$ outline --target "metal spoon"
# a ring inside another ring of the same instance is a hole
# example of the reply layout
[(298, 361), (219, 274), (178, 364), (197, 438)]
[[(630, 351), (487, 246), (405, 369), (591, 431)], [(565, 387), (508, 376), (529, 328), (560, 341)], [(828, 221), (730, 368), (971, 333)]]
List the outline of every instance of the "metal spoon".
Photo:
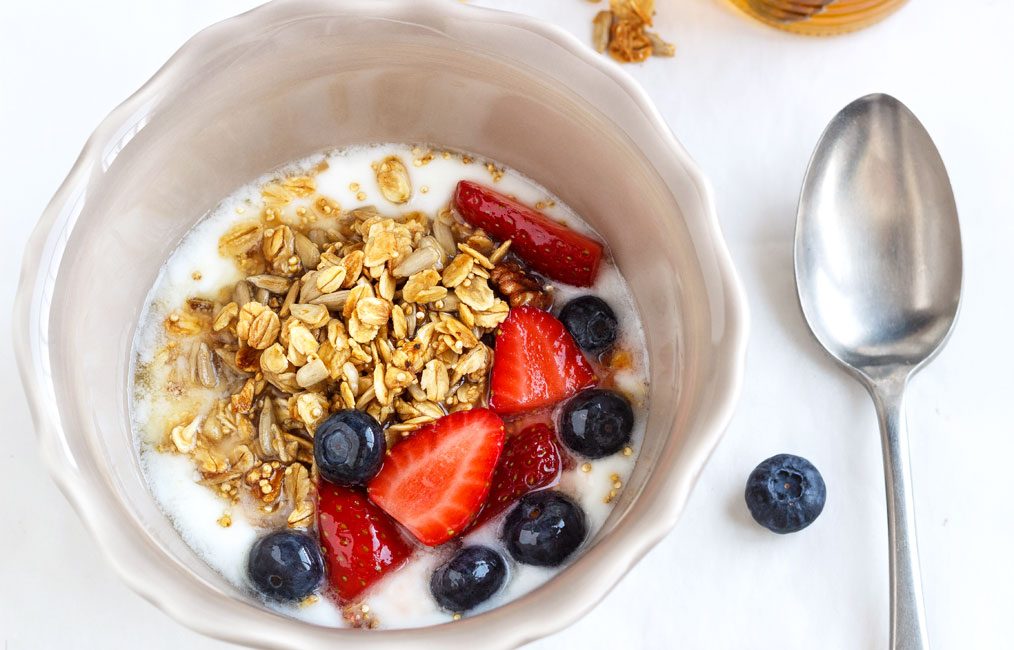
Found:
[(885, 467), (891, 578), (891, 649), (928, 649), (916, 539), (908, 437), (904, 412), (904, 391), (911, 376), (937, 354), (950, 334), (958, 311), (962, 277), (962, 254), (957, 211), (947, 173), (935, 145), (919, 121), (902, 103), (890, 96), (880, 94), (863, 97), (844, 108), (828, 125), (810, 161), (799, 202), (795, 239), (795, 271), (800, 305), (813, 334), (827, 351), (866, 386), (875, 403), (880, 424)]

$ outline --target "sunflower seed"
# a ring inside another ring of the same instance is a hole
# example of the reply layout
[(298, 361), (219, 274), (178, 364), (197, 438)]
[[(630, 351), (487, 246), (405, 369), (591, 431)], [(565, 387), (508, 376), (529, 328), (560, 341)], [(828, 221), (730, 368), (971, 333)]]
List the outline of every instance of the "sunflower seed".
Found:
[(309, 301), (311, 304), (324, 306), (328, 309), (337, 311), (343, 309), (351, 293), (351, 290), (342, 290), (331, 293), (319, 295)]
[(252, 301), (253, 298), (250, 286), (245, 280), (240, 280), (235, 286), (233, 294), (233, 301), (238, 305), (244, 305)]
[(399, 278), (408, 277), (426, 269), (434, 267), (442, 256), (437, 251), (430, 247), (420, 247), (399, 263), (393, 270), (394, 277)]
[(276, 294), (285, 294), (289, 289), (291, 282), (286, 278), (278, 276), (262, 274), (247, 277), (247, 281), (256, 287), (270, 292)]
[(294, 235), (294, 243), (295, 251), (301, 262), (304, 269), (316, 269), (319, 263), (321, 255), (318, 246), (308, 237), (297, 231)]
[(214, 358), (209, 347), (206, 343), (201, 342), (198, 347), (196, 357), (195, 369), (199, 383), (206, 388), (214, 388), (218, 382), (218, 377), (214, 362)]

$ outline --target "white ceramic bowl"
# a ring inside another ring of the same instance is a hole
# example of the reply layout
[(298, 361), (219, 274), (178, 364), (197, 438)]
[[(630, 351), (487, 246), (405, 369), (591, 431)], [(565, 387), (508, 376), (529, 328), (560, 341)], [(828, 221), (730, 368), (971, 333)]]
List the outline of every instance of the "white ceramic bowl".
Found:
[[(560, 629), (588, 611), (675, 523), (702, 467), (730, 418), (742, 374), (747, 326), (746, 304), (721, 235), (707, 183), (640, 88), (616, 66), (560, 30), (519, 15), (479, 9), (449, 1), (281, 0), (206, 29), (186, 44), (150, 81), (101, 123), (40, 221), (28, 245), (16, 308), (15, 337), (18, 359), (46, 459), (55, 478), (123, 579), (170, 615), (202, 633), (248, 645), (284, 648), (512, 647)], [(544, 184), (580, 213), (605, 237), (634, 294), (646, 330), (651, 368), (650, 410), (640, 459), (609, 520), (579, 558), (546, 585), (494, 611), (431, 628), (368, 632), (322, 628), (270, 613), (208, 568), (180, 538), (147, 491), (136, 457), (127, 411), (131, 342), (140, 308), (160, 266), (190, 227), (232, 189), (287, 161), (333, 146), (378, 141), (429, 142), (478, 153), (507, 164)]]

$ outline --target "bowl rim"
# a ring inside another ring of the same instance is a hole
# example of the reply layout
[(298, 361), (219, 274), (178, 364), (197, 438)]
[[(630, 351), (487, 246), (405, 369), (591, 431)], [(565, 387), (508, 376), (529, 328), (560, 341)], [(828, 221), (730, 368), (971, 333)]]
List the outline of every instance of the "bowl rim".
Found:
[[(584, 599), (574, 599), (552, 617), (540, 617), (512, 630), (501, 624), (493, 641), (497, 647), (514, 647), (558, 631), (576, 621), (599, 602), (643, 555), (656, 545), (675, 525), (684, 508), (693, 485), (730, 422), (743, 380), (749, 324), (747, 300), (720, 227), (710, 183), (671, 131), (645, 90), (615, 63), (598, 54), (562, 28), (530, 16), (442, 0), (344, 0), (340, 5), (320, 0), (275, 0), (211, 25), (187, 40), (154, 75), (103, 119), (86, 142), (75, 163), (45, 209), (25, 246), (14, 311), (13, 334), (18, 369), (27, 395), (44, 462), (52, 478), (75, 509), (114, 571), (131, 589), (186, 626), (208, 636), (248, 645), (268, 642), (286, 647), (283, 641), (266, 639), (253, 628), (220, 626), (211, 621), (199, 603), (180, 603), (162, 593), (158, 577), (138, 569), (147, 562), (136, 549), (124, 554), (122, 544), (104, 527), (101, 514), (63, 441), (65, 435), (58, 418), (49, 407), (52, 387), (37, 358), (39, 309), (55, 278), (42, 265), (51, 249), (60, 245), (52, 235), (69, 233), (77, 217), (78, 188), (84, 185), (93, 169), (102, 167), (108, 144), (122, 139), (124, 126), (143, 107), (187, 77), (185, 70), (206, 51), (214, 50), (230, 34), (312, 15), (362, 15), (396, 20), (411, 7), (412, 20), (422, 7), (436, 24), (441, 16), (476, 20), (531, 32), (549, 41), (607, 77), (634, 102), (666, 148), (685, 171), (698, 196), (706, 233), (717, 271), (717, 288), (722, 298), (722, 332), (713, 349), (716, 383), (725, 389), (711, 393), (697, 425), (702, 431), (694, 449), (693, 471), (670, 479), (670, 499), (641, 521), (637, 536), (628, 536), (626, 551), (612, 554), (612, 568), (599, 578), (594, 588)], [(375, 633), (357, 640), (358, 645), (378, 647), (404, 643), (409, 639), (399, 631), (415, 633), (449, 627), (445, 626)], [(459, 628), (472, 627), (467, 619), (454, 624)]]

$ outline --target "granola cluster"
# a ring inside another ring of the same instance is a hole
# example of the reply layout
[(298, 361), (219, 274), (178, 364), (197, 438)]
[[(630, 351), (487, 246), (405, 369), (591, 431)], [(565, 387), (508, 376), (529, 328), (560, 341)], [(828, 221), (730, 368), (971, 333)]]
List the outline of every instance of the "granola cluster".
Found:
[[(215, 300), (192, 298), (166, 318), (168, 360), (181, 370), (172, 374), (167, 389), (178, 396), (202, 390), (214, 396), (212, 408), (185, 417), (169, 429), (164, 449), (192, 457), (204, 483), (234, 502), (253, 498), (265, 515), (283, 516), (290, 527), (310, 527), (314, 519), (313, 435), (317, 426), (333, 411), (353, 408), (365, 411), (385, 425), (388, 446), (447, 413), (486, 405), (493, 351), (482, 339), (507, 318), (510, 300), (548, 304), (552, 298), (541, 285), (504, 260), (511, 241), (496, 246), (487, 234), (458, 220), (449, 205), (433, 216), (413, 211), (391, 218), (372, 206), (343, 211), (335, 201), (318, 193), (313, 174), (280, 179), (262, 187), (263, 208), (258, 218), (237, 223), (219, 239), (219, 252), (235, 261), (245, 277)], [(383, 197), (396, 206), (407, 201), (413, 191), (406, 168), (395, 156), (373, 165)]]
[(593, 18), (593, 45), (598, 52), (608, 52), (615, 59), (624, 63), (641, 62), (652, 56), (672, 57), (675, 53), (675, 46), (665, 41), (656, 33), (646, 28), (652, 26), (654, 10), (654, 0), (610, 0), (610, 9), (601, 11)]

